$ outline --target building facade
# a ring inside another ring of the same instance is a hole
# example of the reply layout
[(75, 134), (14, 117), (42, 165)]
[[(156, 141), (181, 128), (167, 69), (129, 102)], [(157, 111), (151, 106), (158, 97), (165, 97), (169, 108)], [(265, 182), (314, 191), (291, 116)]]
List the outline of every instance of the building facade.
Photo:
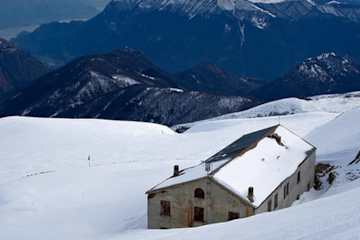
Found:
[[(262, 133), (261, 137), (257, 138), (255, 144), (239, 144), (244, 142), (243, 138), (225, 148), (216, 155), (199, 165), (192, 168), (181, 170), (175, 165), (173, 175), (147, 192), (148, 196), (148, 227), (151, 229), (159, 229), (192, 227), (221, 222), (247, 217), (264, 212), (275, 210), (288, 207), (304, 193), (312, 188), (314, 183), (315, 169), (316, 149), (312, 146), (306, 150), (303, 158), (293, 162), (297, 163), (296, 168), (288, 175), (282, 179), (275, 181), (272, 188), (263, 191), (263, 184), (255, 179), (249, 182), (255, 184), (248, 184), (243, 188), (236, 188), (225, 182), (229, 180), (220, 177), (219, 171), (224, 171), (226, 176), (226, 167), (232, 170), (238, 166), (229, 164), (234, 160), (241, 161), (241, 157), (247, 152), (259, 147), (259, 142), (266, 137), (270, 139), (274, 131), (280, 126), (276, 126), (275, 129), (266, 129), (266, 134)], [(224, 152), (229, 153), (224, 160), (219, 160), (218, 156), (225, 156)], [(215, 159), (212, 167), (209, 163)], [(230, 181), (236, 181), (239, 179), (235, 178)], [(264, 162), (261, 158), (258, 162)], [(271, 171), (269, 174), (269, 178), (271, 178)], [(266, 175), (263, 180), (266, 181)], [(246, 192), (240, 190), (246, 189)]]

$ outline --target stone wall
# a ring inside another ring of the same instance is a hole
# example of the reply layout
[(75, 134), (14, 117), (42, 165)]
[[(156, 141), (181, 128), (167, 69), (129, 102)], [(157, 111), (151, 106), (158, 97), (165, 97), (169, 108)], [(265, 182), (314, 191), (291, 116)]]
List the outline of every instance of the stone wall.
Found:
[[(148, 195), (148, 228), (176, 228), (198, 226), (212, 223), (228, 221), (229, 213), (230, 212), (238, 213), (240, 218), (249, 216), (253, 214), (253, 209), (249, 207), (236, 196), (212, 180), (208, 177), (202, 179), (174, 186)], [(164, 200), (171, 202), (171, 216), (160, 216), (160, 201)], [(204, 209), (204, 222), (199, 222), (193, 221), (194, 213), (194, 207), (200, 207)], [(196, 188), (200, 188), (204, 190), (205, 194), (205, 198), (203, 199), (194, 198), (194, 192)]]

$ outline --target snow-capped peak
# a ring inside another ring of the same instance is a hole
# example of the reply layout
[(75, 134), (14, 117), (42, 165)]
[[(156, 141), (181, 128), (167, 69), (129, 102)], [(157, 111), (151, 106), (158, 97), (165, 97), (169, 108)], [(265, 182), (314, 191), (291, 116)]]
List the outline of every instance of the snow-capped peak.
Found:
[(344, 57), (340, 56), (333, 52), (323, 53), (318, 56), (313, 58), (309, 58), (302, 63), (298, 67), (298, 71), (303, 75), (322, 81), (333, 81), (338, 76), (345, 76), (349, 74), (358, 74), (360, 71), (358, 66), (349, 58), (345, 56)]
[[(259, 12), (266, 15), (271, 15), (270, 13), (264, 10), (251, 1), (247, 0), (115, 0), (109, 5), (113, 5), (117, 9), (131, 9), (135, 7), (139, 7), (140, 9), (151, 10), (149, 9), (164, 10), (168, 10), (182, 13), (187, 15), (192, 18), (198, 15), (205, 14), (213, 13), (223, 11), (233, 11), (237, 10), (255, 12)], [(283, 0), (273, 0), (278, 2)]]
[(326, 59), (330, 57), (335, 57), (337, 56), (335, 52), (330, 52), (328, 53), (323, 53), (318, 56), (317, 55), (317, 60), (321, 60)]

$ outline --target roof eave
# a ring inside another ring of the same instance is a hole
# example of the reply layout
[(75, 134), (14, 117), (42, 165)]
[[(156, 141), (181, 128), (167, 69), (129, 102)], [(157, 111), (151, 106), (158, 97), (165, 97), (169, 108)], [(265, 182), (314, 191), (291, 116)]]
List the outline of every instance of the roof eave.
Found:
[[(208, 178), (208, 176), (204, 176), (202, 177), (201, 177), (187, 181), (182, 182), (175, 184), (159, 188), (156, 188), (156, 186), (145, 192), (145, 194), (149, 194), (158, 192), (171, 188), (181, 185), (186, 184), (197, 181), (203, 179)], [(168, 177), (167, 181), (169, 179)]]

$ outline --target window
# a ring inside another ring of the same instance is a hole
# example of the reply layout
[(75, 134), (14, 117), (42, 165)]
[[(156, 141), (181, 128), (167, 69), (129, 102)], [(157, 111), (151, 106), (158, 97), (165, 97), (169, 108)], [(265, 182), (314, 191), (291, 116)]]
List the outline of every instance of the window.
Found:
[(229, 212), (228, 215), (228, 220), (231, 221), (232, 220), (239, 219), (239, 213), (235, 212)]
[(283, 188), (283, 198), (286, 199), (286, 198), (289, 194), (289, 192), (290, 184), (288, 183), (286, 183)]
[(283, 197), (285, 200), (287, 195), (286, 194), (286, 183), (283, 188)]
[(200, 222), (204, 222), (204, 208), (198, 207), (194, 207), (194, 221)]
[(195, 188), (194, 195), (195, 198), (204, 199), (205, 195), (204, 191), (200, 188), (197, 188), (196, 190)]
[(274, 199), (274, 209), (277, 209), (278, 207), (278, 194), (275, 194)]
[(289, 195), (289, 191), (290, 185), (291, 184), (287, 183), (286, 188), (286, 195), (288, 196)]
[(270, 212), (272, 209), (272, 200), (270, 199), (267, 204), (268, 211)]
[(160, 211), (160, 215), (163, 216), (171, 216), (171, 209), (170, 202), (168, 201), (163, 201), (163, 199), (160, 203), (161, 210)]
[(297, 175), (297, 183), (298, 185), (301, 181), (301, 172), (299, 171)]
[(307, 191), (310, 191), (311, 189), (311, 183), (308, 183), (307, 186)]
[(296, 200), (299, 200), (300, 199), (300, 195), (298, 194), (296, 198)]

